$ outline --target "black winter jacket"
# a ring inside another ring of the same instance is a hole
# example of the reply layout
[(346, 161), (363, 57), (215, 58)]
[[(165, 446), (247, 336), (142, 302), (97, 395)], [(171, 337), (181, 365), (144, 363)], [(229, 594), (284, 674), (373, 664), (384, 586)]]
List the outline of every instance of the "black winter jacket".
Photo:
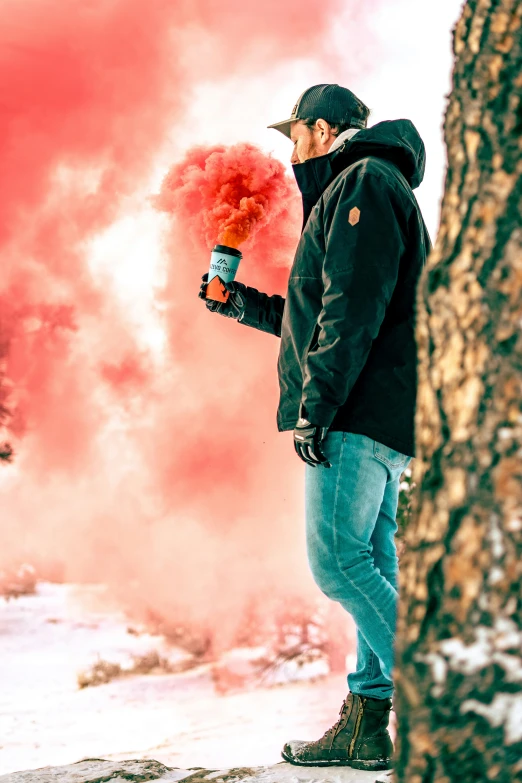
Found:
[(293, 429), (300, 415), (319, 426), (365, 435), (407, 455), (414, 456), (414, 422), (416, 391), (416, 346), (414, 334), (416, 286), (431, 243), (412, 189), (422, 182), (426, 156), (422, 140), (410, 120), (383, 122), (361, 131), (335, 151), (293, 167), (303, 197), (304, 227), (291, 270), (286, 298), (247, 288), (247, 307), (241, 322), (281, 337), (278, 367), (280, 394), (277, 422), (280, 431)]

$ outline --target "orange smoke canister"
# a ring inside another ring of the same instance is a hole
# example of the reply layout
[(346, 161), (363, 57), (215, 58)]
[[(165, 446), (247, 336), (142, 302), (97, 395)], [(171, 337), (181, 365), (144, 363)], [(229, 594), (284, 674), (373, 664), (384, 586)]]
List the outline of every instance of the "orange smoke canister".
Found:
[(210, 266), (206, 294), (206, 298), (222, 302), (226, 302), (230, 293), (226, 288), (225, 284), (234, 280), (239, 264), (242, 258), (242, 253), (235, 248), (218, 244), (213, 249), (211, 253)]

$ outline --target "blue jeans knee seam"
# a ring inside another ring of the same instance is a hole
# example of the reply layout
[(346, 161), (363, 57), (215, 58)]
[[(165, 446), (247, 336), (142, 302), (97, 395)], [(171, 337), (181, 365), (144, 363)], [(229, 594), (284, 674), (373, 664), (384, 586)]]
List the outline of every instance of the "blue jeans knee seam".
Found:
[(342, 467), (344, 452), (344, 438), (341, 444), (339, 458), (339, 468), (337, 476), (333, 509), (333, 532), (335, 555), (335, 560), (339, 571), (347, 582), (359, 592), (380, 618), (388, 630), (394, 643), (396, 637), (393, 631), (389, 626), (387, 622), (380, 612), (377, 607), (363, 591), (348, 577), (340, 566), (338, 554), (337, 525), (337, 511), (339, 492), (340, 478), (342, 474)]
[(347, 576), (339, 565), (336, 554), (336, 559), (339, 569), (343, 576), (350, 585), (357, 590), (372, 608), (380, 618), (388, 630), (392, 638), (392, 641), (395, 641), (396, 636), (381, 613), (377, 607), (369, 597), (360, 589), (356, 583)]

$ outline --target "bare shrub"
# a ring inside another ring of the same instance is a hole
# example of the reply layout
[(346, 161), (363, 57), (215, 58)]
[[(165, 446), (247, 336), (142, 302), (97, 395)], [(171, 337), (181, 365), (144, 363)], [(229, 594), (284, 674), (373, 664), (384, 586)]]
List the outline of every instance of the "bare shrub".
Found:
[(28, 564), (24, 564), (17, 567), (7, 568), (0, 571), (0, 595), (7, 599), (14, 598), (25, 595), (31, 595), (35, 593), (38, 579), (34, 567)]

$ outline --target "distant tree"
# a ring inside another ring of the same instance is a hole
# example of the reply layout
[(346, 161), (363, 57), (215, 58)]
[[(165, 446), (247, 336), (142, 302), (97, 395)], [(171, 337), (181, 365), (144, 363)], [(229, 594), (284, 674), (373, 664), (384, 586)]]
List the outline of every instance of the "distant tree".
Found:
[(0, 444), (0, 461), (7, 462), (11, 462), (13, 457), (13, 450), (10, 444), (6, 442)]
[[(5, 427), (10, 417), (10, 413), (7, 404), (7, 399), (9, 394), (6, 382), (5, 371), (5, 364), (9, 341), (8, 330), (5, 322), (10, 314), (10, 309), (6, 308), (4, 300), (0, 299), (0, 428)], [(13, 451), (8, 442), (2, 442), (0, 437), (0, 462), (11, 462), (13, 455)]]
[(448, 163), (439, 234), (419, 287), (418, 307), (419, 385), (417, 420), (417, 458), (413, 465), (414, 496), (412, 514), (403, 535), (396, 677), (399, 732), (395, 775), (398, 783), (478, 783), (484, 781), (507, 783), (522, 779), (522, 615), (521, 611), (522, 449), (522, 9), (521, 0), (468, 0), (454, 32), (455, 66), (445, 125)]

